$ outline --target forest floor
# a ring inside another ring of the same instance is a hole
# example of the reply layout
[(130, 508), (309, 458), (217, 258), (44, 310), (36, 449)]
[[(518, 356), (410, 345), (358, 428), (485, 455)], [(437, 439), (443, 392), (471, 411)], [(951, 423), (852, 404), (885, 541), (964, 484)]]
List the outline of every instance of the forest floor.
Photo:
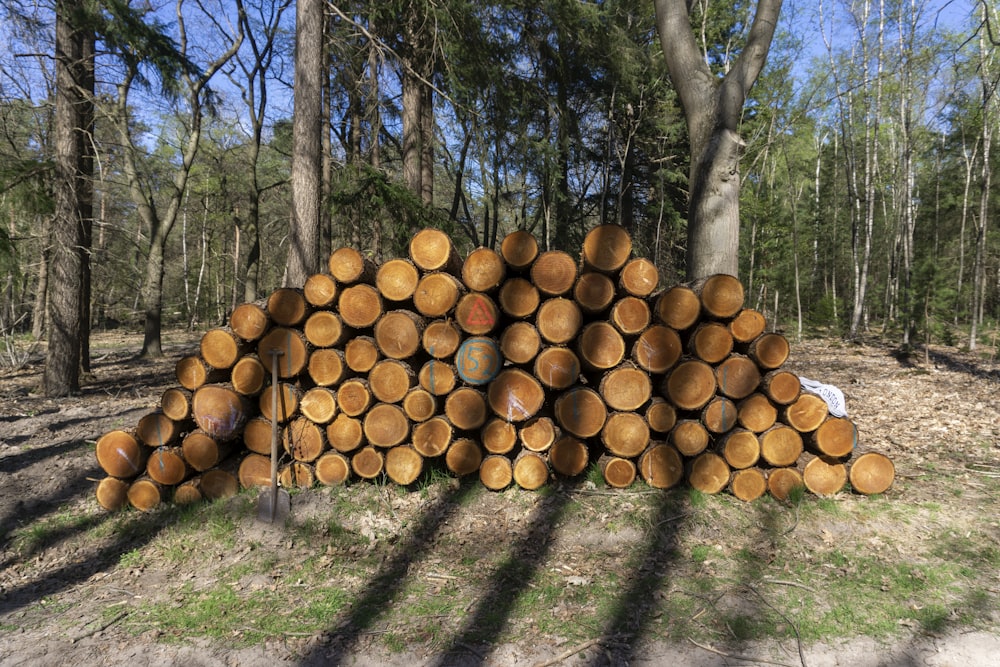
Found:
[(19, 370), (0, 373), (0, 665), (93, 665), (401, 665), (852, 665), (995, 665), (1000, 648), (1000, 365), (992, 357), (941, 347), (906, 358), (880, 342), (851, 345), (832, 339), (795, 342), (786, 369), (842, 388), (864, 446), (885, 453), (896, 463), (896, 484), (884, 495), (870, 498), (845, 491), (830, 499), (806, 498), (793, 508), (767, 498), (744, 504), (725, 494), (707, 497), (683, 489), (657, 493), (640, 484), (616, 493), (588, 480), (554, 484), (544, 494), (512, 489), (496, 494), (440, 475), (406, 491), (368, 482), (297, 492), (285, 527), (262, 526), (255, 519), (256, 491), (184, 512), (105, 512), (96, 504), (94, 441), (108, 429), (132, 427), (172, 385), (175, 360), (197, 349), (197, 334), (168, 332), (163, 361), (137, 360), (138, 337), (110, 332), (94, 336), (94, 375), (79, 396), (51, 401), (40, 394), (41, 356)]

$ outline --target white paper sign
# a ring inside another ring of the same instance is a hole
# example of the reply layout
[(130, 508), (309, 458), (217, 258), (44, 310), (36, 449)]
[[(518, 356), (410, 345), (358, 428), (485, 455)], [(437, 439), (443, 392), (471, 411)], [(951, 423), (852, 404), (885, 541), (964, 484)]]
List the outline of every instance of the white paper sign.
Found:
[(836, 387), (803, 377), (799, 377), (800, 383), (803, 389), (819, 396), (824, 399), (828, 406), (830, 414), (836, 417), (847, 417), (846, 403), (844, 395), (840, 389)]

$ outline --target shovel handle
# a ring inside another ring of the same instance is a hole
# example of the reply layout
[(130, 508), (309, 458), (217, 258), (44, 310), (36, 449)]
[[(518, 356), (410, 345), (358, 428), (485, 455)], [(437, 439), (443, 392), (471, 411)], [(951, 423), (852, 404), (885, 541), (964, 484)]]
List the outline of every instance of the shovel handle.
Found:
[(284, 352), (278, 348), (270, 349), (272, 372), (272, 426), (270, 486), (271, 490), (271, 516), (274, 517), (277, 501), (278, 443), (278, 394), (280, 390), (278, 368), (278, 359)]

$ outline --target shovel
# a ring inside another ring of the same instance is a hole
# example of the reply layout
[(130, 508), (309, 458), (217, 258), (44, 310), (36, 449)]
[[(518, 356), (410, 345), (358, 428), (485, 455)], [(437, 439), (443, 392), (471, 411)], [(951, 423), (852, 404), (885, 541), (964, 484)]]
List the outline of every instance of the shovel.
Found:
[(270, 350), (272, 365), (272, 426), (270, 486), (261, 492), (258, 501), (258, 520), (267, 523), (283, 522), (287, 517), (290, 511), (290, 498), (287, 490), (278, 488), (277, 480), (278, 462), (278, 396), (279, 392), (278, 365), (278, 358), (283, 354), (279, 348)]

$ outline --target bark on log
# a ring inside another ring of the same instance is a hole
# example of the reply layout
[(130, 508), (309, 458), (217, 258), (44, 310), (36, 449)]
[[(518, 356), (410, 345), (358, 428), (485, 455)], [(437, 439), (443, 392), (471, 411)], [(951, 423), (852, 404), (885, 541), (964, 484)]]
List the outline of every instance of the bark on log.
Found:
[(482, 336), (474, 336), (463, 341), (455, 355), (455, 366), (457, 375), (467, 384), (478, 386), (491, 382), (501, 370), (504, 361), (500, 351), (499, 345), (495, 339)]
[(801, 383), (796, 375), (786, 370), (774, 370), (765, 374), (760, 383), (760, 390), (772, 401), (778, 405), (788, 405), (797, 400), (801, 392)]
[(652, 432), (660, 434), (667, 434), (674, 427), (677, 422), (677, 413), (675, 408), (663, 398), (655, 395), (651, 400), (645, 411), (645, 418)]
[(698, 420), (690, 419), (680, 419), (670, 432), (668, 438), (670, 444), (681, 454), (687, 457), (694, 457), (703, 452), (708, 446), (710, 439), (707, 429)]
[(339, 452), (334, 451), (325, 453), (315, 462), (314, 470), (317, 481), (324, 486), (337, 486), (345, 483), (350, 479), (351, 471), (350, 462), (348, 458)]
[(512, 474), (514, 482), (523, 489), (531, 491), (537, 490), (547, 483), (549, 476), (549, 470), (546, 458), (536, 452), (522, 451), (514, 460), (512, 468)]
[(379, 476), (384, 470), (384, 457), (383, 453), (372, 446), (365, 446), (353, 454), (351, 458), (351, 464), (352, 470), (355, 474), (364, 479), (373, 479)]
[(729, 466), (736, 470), (746, 469), (756, 465), (760, 459), (760, 443), (756, 435), (752, 431), (736, 428), (725, 434), (716, 445), (717, 451), (726, 461)]
[(447, 452), (453, 440), (453, 427), (443, 416), (436, 416), (424, 422), (416, 424), (413, 428), (412, 437), (412, 443), (417, 452), (427, 458), (435, 458)]
[(533, 374), (547, 389), (558, 390), (567, 389), (579, 380), (581, 369), (579, 359), (571, 349), (560, 345), (555, 345), (544, 348), (536, 357), (533, 367)]
[(175, 366), (175, 376), (179, 384), (184, 388), (190, 391), (194, 391), (204, 385), (225, 381), (229, 374), (224, 370), (214, 369), (207, 365), (199, 355), (187, 355), (178, 360)]
[(558, 345), (565, 345), (576, 338), (583, 323), (583, 314), (576, 302), (570, 299), (559, 297), (545, 299), (540, 305), (535, 316), (535, 325), (542, 339), (549, 344)]
[(788, 426), (779, 423), (758, 436), (761, 447), (761, 457), (770, 465), (776, 467), (790, 466), (795, 464), (803, 450), (802, 438), (798, 431)]
[(378, 403), (367, 411), (363, 419), (363, 429), (367, 442), (375, 446), (385, 448), (393, 447), (402, 443), (409, 437), (411, 424), (399, 405), (384, 403)]
[(582, 473), (586, 468), (589, 462), (589, 453), (586, 444), (581, 440), (571, 435), (564, 435), (553, 443), (548, 452), (548, 459), (553, 471), (566, 477), (574, 477)]
[(425, 319), (413, 312), (402, 309), (396, 309), (385, 313), (374, 326), (374, 337), (376, 344), (383, 355), (392, 359), (406, 359), (414, 356), (421, 348), (423, 331), (426, 325)]
[(795, 468), (787, 467), (770, 470), (767, 476), (768, 490), (771, 496), (781, 501), (788, 501), (797, 489), (804, 489), (804, 485), (801, 474)]
[(725, 397), (716, 395), (712, 398), (701, 411), (700, 420), (710, 433), (719, 434), (727, 433), (737, 425), (737, 408), (734, 402)]
[(858, 431), (854, 422), (847, 418), (830, 416), (813, 432), (810, 444), (820, 454), (841, 459), (850, 456), (858, 444)]
[(550, 250), (541, 253), (532, 264), (530, 270), (531, 281), (544, 297), (557, 297), (565, 295), (572, 289), (577, 277), (577, 263), (567, 252), (559, 250)]
[(849, 480), (854, 491), (867, 495), (883, 493), (889, 489), (893, 483), (895, 475), (894, 465), (891, 459), (883, 454), (876, 452), (867, 452), (855, 458), (849, 464)]
[(516, 422), (523, 422), (538, 413), (545, 401), (546, 396), (544, 390), (538, 380), (524, 371), (516, 368), (508, 368), (500, 372), (495, 379), (489, 385), (487, 392), (488, 403), (494, 414), (509, 421)]
[(592, 437), (600, 433), (607, 419), (607, 408), (603, 400), (597, 392), (589, 387), (577, 386), (562, 393), (554, 402), (554, 415), (559, 426), (568, 433), (581, 438), (587, 438)]
[(236, 392), (249, 397), (257, 396), (264, 388), (267, 373), (263, 364), (255, 354), (249, 354), (244, 356), (233, 365), (231, 372), (231, 385)]
[(376, 272), (375, 286), (382, 297), (389, 301), (399, 303), (411, 302), (420, 279), (420, 272), (413, 262), (405, 258), (395, 258), (382, 263)]
[(340, 412), (350, 417), (356, 417), (365, 413), (372, 403), (373, 397), (366, 378), (351, 378), (341, 383), (336, 393), (337, 402)]
[(501, 254), (489, 247), (479, 247), (468, 254), (463, 262), (461, 274), (462, 281), (470, 290), (488, 293), (498, 289), (506, 277), (506, 265)]
[(457, 351), (462, 341), (462, 334), (458, 328), (451, 319), (438, 319), (427, 324), (422, 336), (422, 347), (430, 356), (436, 359), (445, 359), (453, 356)]
[(613, 368), (621, 363), (625, 354), (625, 343), (623, 338), (616, 328), (608, 322), (599, 320), (591, 322), (584, 327), (578, 341), (577, 351), (583, 365), (590, 370), (603, 371)]
[(191, 416), (191, 404), (192, 392), (183, 388), (173, 387), (165, 390), (161, 396), (160, 407), (164, 415), (173, 420), (178, 421), (188, 420)]
[(211, 367), (217, 369), (230, 369), (248, 350), (247, 344), (234, 332), (228, 328), (216, 328), (205, 331), (200, 340), (200, 353), (203, 360)]
[(749, 344), (747, 353), (750, 358), (754, 360), (761, 369), (765, 371), (776, 369), (783, 365), (788, 358), (790, 350), (789, 343), (783, 335), (776, 333), (766, 333), (757, 337)]
[(716, 367), (715, 374), (719, 392), (731, 399), (739, 401), (749, 396), (759, 389), (761, 380), (760, 372), (756, 364), (750, 358), (737, 354), (732, 354)]
[(659, 320), (667, 326), (679, 332), (688, 329), (698, 321), (701, 311), (701, 302), (697, 294), (690, 287), (683, 285), (674, 285), (663, 292), (656, 298), (655, 307), (655, 313)]
[(804, 391), (797, 400), (783, 409), (781, 420), (801, 433), (810, 433), (816, 430), (827, 418), (829, 411), (827, 403), (820, 396)]
[(730, 481), (731, 471), (725, 460), (714, 452), (706, 451), (700, 454), (689, 463), (687, 474), (688, 483), (694, 488), (706, 494), (716, 494), (726, 488)]
[(611, 487), (621, 489), (629, 487), (634, 481), (636, 476), (636, 465), (629, 459), (603, 454), (598, 460), (598, 466), (606, 483)]
[(303, 394), (299, 404), (299, 411), (306, 418), (315, 424), (326, 425), (336, 416), (337, 409), (336, 394), (333, 390), (322, 386), (318, 386), (310, 389)]
[(846, 466), (840, 460), (830, 457), (807, 454), (802, 458), (806, 459), (801, 469), (803, 482), (807, 490), (818, 496), (831, 496), (843, 490), (848, 480), (848, 474)]
[(130, 479), (139, 475), (145, 468), (151, 450), (147, 447), (142, 445), (133, 433), (116, 429), (103, 434), (96, 442), (96, 458), (99, 465), (106, 474), (115, 478)]
[(632, 458), (640, 455), (647, 447), (650, 441), (650, 432), (647, 422), (636, 412), (613, 412), (608, 416), (600, 433), (600, 438), (606, 450), (612, 454), (624, 458)]
[(360, 419), (343, 414), (339, 414), (326, 428), (327, 439), (332, 449), (338, 452), (346, 454), (358, 450), (364, 443), (363, 423)]
[(332, 252), (328, 261), (328, 267), (331, 275), (342, 285), (349, 285), (355, 283), (371, 283), (376, 275), (375, 264), (356, 249), (349, 247), (340, 247)]
[(283, 287), (275, 290), (270, 294), (267, 300), (267, 310), (273, 323), (278, 326), (291, 327), (300, 326), (305, 320), (311, 310), (301, 288)]
[(653, 325), (642, 332), (632, 347), (631, 358), (643, 369), (651, 373), (661, 374), (667, 372), (680, 360), (682, 352), (682, 344), (679, 334), (672, 328), (662, 325)]
[(368, 376), (368, 386), (376, 401), (388, 403), (398, 403), (402, 401), (408, 391), (417, 384), (417, 375), (408, 363), (392, 358), (380, 360), (371, 370)]
[(514, 424), (499, 417), (493, 417), (486, 422), (480, 431), (480, 439), (486, 452), (493, 454), (506, 454), (512, 451), (518, 442), (518, 430)]
[(294, 420), (282, 429), (281, 437), (284, 449), (295, 461), (309, 463), (315, 461), (327, 447), (323, 427), (302, 416)]
[(744, 308), (729, 322), (728, 327), (730, 333), (737, 344), (747, 344), (763, 334), (766, 326), (766, 320), (763, 314), (756, 310), (748, 308)]
[(591, 316), (595, 316), (605, 311), (613, 303), (616, 293), (615, 283), (605, 274), (593, 271), (585, 271), (579, 275), (573, 290), (573, 298), (579, 305), (582, 311)]
[(446, 396), (456, 387), (456, 369), (451, 365), (435, 358), (426, 362), (421, 368), (418, 374), (419, 386), (435, 396)]
[(706, 321), (697, 326), (688, 339), (688, 353), (693, 357), (714, 365), (726, 360), (733, 350), (734, 343), (732, 336), (726, 326), (718, 322)]
[[(276, 417), (279, 423), (284, 423), (297, 416), (302, 393), (298, 387), (292, 384), (280, 382), (277, 389), (270, 385), (261, 392), (258, 398), (258, 408), (262, 416), (270, 421)], [(274, 415), (272, 411), (272, 395), (273, 391), (278, 391), (278, 414)], [(197, 392), (194, 397), (197, 399)]]
[(327, 308), (335, 306), (338, 291), (336, 280), (332, 275), (324, 273), (317, 273), (308, 277), (303, 288), (303, 294), (309, 306), (316, 308)]
[(638, 472), (644, 481), (651, 487), (661, 489), (669, 489), (680, 483), (684, 476), (684, 467), (682, 458), (675, 448), (668, 444), (661, 442), (653, 442), (640, 457), (637, 466)]
[(487, 488), (493, 491), (499, 491), (508, 487), (513, 480), (513, 468), (511, 460), (505, 456), (499, 455), (488, 455), (482, 459), (479, 469), (479, 475), (481, 483)]
[(541, 453), (548, 451), (561, 434), (553, 419), (547, 416), (536, 416), (526, 422), (516, 434), (525, 450)]
[(375, 364), (380, 359), (381, 355), (373, 338), (369, 336), (356, 336), (344, 345), (344, 361), (350, 370), (357, 373), (368, 373)]
[(726, 319), (734, 317), (743, 309), (745, 296), (742, 284), (736, 277), (725, 274), (715, 274), (697, 283), (693, 288), (699, 295), (702, 309), (710, 318), (719, 319)]
[(457, 276), (461, 274), (462, 261), (450, 237), (441, 230), (429, 228), (423, 228), (411, 237), (408, 248), (410, 258), (417, 267), (426, 272), (441, 271)]
[(328, 348), (341, 345), (354, 333), (348, 328), (344, 326), (340, 316), (329, 310), (320, 310), (312, 313), (306, 320), (303, 327), (303, 333), (308, 343), (318, 348)]
[(410, 445), (401, 445), (390, 448), (385, 454), (385, 470), (388, 477), (394, 482), (402, 486), (407, 486), (418, 480), (424, 469), (424, 459), (419, 452)]
[(434, 318), (440, 318), (448, 316), (454, 309), (465, 289), (458, 279), (448, 273), (434, 272), (421, 277), (413, 297), (413, 303), (416, 310), (425, 317)]
[(458, 429), (465, 431), (479, 430), (485, 423), (488, 417), (488, 411), (485, 393), (471, 387), (459, 387), (450, 393), (445, 400), (444, 413), (448, 420)]
[(339, 296), (337, 310), (344, 324), (349, 327), (357, 329), (366, 329), (372, 327), (383, 313), (383, 305), (381, 296), (373, 286), (362, 283), (351, 285), (342, 290)]
[(402, 407), (404, 412), (409, 419), (415, 423), (425, 422), (437, 413), (437, 400), (434, 395), (422, 388), (418, 387), (414, 387), (407, 392), (402, 401)]
[(459, 438), (450, 444), (445, 455), (445, 462), (447, 469), (460, 478), (478, 472), (483, 458), (483, 453), (478, 444), (470, 438)]
[(271, 320), (264, 305), (256, 303), (249, 302), (237, 305), (229, 316), (229, 326), (239, 337), (248, 342), (253, 342), (259, 339), (271, 327)]
[(609, 315), (609, 320), (623, 336), (629, 337), (638, 335), (648, 328), (651, 321), (651, 311), (646, 301), (634, 296), (626, 296), (614, 302)]
[(733, 473), (729, 485), (730, 493), (735, 497), (746, 502), (750, 502), (759, 498), (768, 491), (767, 478), (761, 469), (751, 468), (746, 469), (738, 470)]
[(508, 267), (515, 271), (522, 271), (529, 268), (538, 256), (539, 250), (537, 240), (531, 232), (524, 230), (518, 230), (507, 234), (501, 242), (501, 254)]
[(277, 359), (279, 378), (286, 379), (296, 377), (306, 368), (310, 354), (310, 348), (301, 330), (287, 327), (274, 327), (258, 341), (257, 354), (269, 377), (271, 375), (274, 358), (272, 351), (276, 350), (281, 352)]
[(162, 446), (155, 449), (150, 455), (146, 468), (146, 476), (165, 486), (176, 486), (194, 474), (194, 470), (188, 465), (181, 446)]
[(136, 509), (140, 511), (147, 512), (152, 510), (167, 500), (167, 490), (165, 486), (145, 476), (143, 476), (132, 482), (127, 492), (128, 500), (131, 505)]
[(714, 370), (710, 365), (700, 360), (688, 359), (680, 363), (669, 372), (663, 384), (663, 394), (678, 408), (684, 410), (699, 410), (704, 407), (715, 394), (717, 386)]
[(128, 496), (129, 482), (115, 477), (109, 476), (100, 480), (95, 491), (96, 498), (100, 506), (105, 509), (111, 511), (118, 511), (125, 507), (128, 503)]
[(633, 364), (626, 362), (602, 375), (597, 389), (609, 408), (613, 410), (626, 411), (634, 411), (639, 409), (649, 401), (652, 395), (652, 383), (648, 373)]
[(183, 459), (197, 472), (202, 472), (219, 465), (237, 449), (237, 441), (233, 440), (220, 442), (200, 430), (194, 430), (186, 435), (181, 443)]
[(777, 409), (768, 397), (762, 393), (754, 393), (738, 403), (737, 421), (744, 428), (754, 433), (761, 433), (769, 429), (775, 424), (777, 417)]
[(499, 345), (502, 357), (513, 364), (524, 365), (531, 363), (541, 348), (541, 338), (535, 326), (528, 322), (521, 321), (513, 323), (506, 327), (500, 337)]
[(585, 236), (582, 249), (583, 261), (584, 266), (593, 270), (605, 273), (614, 273), (619, 271), (629, 259), (632, 251), (632, 240), (627, 230), (623, 226), (612, 224), (602, 224), (591, 229)]
[(498, 293), (497, 301), (502, 312), (514, 319), (524, 319), (533, 315), (537, 310), (541, 301), (541, 295), (537, 288), (529, 281), (520, 277), (513, 277), (504, 281)]
[(322, 348), (313, 351), (310, 355), (307, 367), (307, 372), (312, 382), (321, 387), (335, 387), (345, 379), (348, 369), (345, 352), (335, 348)]
[(618, 285), (621, 290), (630, 295), (642, 299), (649, 297), (657, 289), (659, 282), (659, 274), (655, 263), (649, 259), (642, 257), (636, 257), (627, 261), (619, 273)]
[(192, 414), (197, 425), (210, 436), (221, 442), (238, 437), (250, 416), (251, 408), (247, 399), (228, 387), (220, 385), (205, 385), (194, 392), (192, 400)]
[(499, 310), (494, 300), (487, 294), (480, 292), (470, 292), (459, 298), (454, 310), (454, 318), (460, 329), (470, 335), (475, 336), (482, 336), (490, 333), (497, 328), (499, 321)]
[(238, 468), (237, 475), (241, 488), (246, 489), (257, 487), (265, 487), (270, 486), (271, 466), (271, 462), (269, 456), (254, 453), (250, 453), (241, 459)]

